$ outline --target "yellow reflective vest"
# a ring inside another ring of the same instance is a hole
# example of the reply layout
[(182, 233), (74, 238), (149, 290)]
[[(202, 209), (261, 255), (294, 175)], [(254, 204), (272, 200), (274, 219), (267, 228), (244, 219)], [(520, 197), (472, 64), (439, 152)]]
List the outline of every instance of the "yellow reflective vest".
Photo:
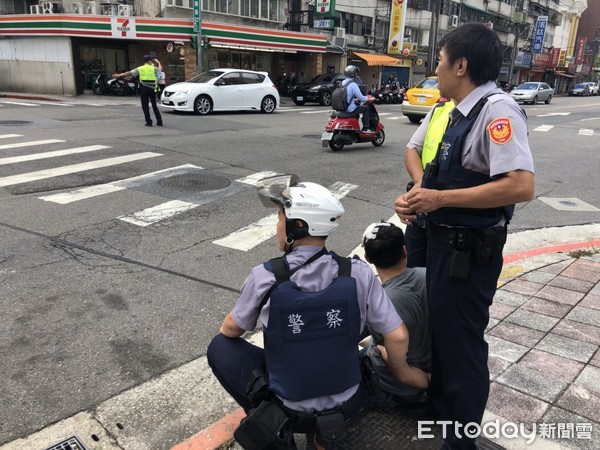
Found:
[(146, 64), (137, 68), (139, 75), (140, 81), (145, 82), (151, 83), (156, 81), (155, 66)]
[(427, 163), (431, 162), (437, 153), (438, 147), (444, 134), (448, 124), (450, 111), (455, 107), (454, 103), (451, 100), (435, 106), (427, 129), (423, 144), (421, 155), (422, 166), (424, 170)]

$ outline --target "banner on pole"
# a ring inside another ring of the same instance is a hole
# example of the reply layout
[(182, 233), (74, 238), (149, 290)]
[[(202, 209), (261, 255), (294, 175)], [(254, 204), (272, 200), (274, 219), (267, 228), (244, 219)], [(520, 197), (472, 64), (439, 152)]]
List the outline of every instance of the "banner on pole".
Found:
[(406, 0), (392, 0), (392, 5), (387, 50), (388, 54), (398, 54), (402, 51), (403, 47), (405, 16), (405, 8)]
[(532, 53), (541, 53), (543, 47), (546, 25), (547, 27), (548, 16), (538, 16), (535, 28), (535, 33), (533, 43)]

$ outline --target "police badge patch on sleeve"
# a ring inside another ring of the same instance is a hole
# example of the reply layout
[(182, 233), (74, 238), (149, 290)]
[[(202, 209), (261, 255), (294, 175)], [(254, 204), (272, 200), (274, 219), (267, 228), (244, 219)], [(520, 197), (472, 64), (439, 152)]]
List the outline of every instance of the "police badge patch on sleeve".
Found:
[(504, 144), (508, 142), (512, 137), (512, 128), (511, 123), (509, 118), (499, 118), (494, 120), (488, 125), (488, 129), (489, 135), (491, 140), (497, 144)]

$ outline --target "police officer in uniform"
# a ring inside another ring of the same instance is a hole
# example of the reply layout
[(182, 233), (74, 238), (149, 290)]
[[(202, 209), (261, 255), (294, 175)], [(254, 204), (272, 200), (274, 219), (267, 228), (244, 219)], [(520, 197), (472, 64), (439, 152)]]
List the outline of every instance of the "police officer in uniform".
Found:
[(140, 81), (140, 92), (141, 104), (145, 119), (145, 125), (152, 128), (152, 119), (149, 110), (148, 102), (150, 102), (156, 118), (157, 126), (163, 126), (162, 118), (156, 100), (156, 94), (159, 90), (157, 83), (158, 76), (160, 75), (160, 69), (153, 64), (155, 57), (146, 54), (143, 58), (145, 64), (127, 72), (119, 74), (113, 74), (113, 78), (118, 78), (126, 76), (130, 76), (139, 77)]
[(506, 230), (516, 203), (532, 200), (534, 189), (533, 161), (528, 143), (526, 117), (517, 103), (495, 85), (502, 62), (502, 46), (495, 32), (483, 24), (469, 23), (450, 31), (440, 41), (439, 62), (436, 71), (442, 96), (455, 100), (456, 105), (436, 156), (426, 167), (420, 187), (412, 190), (406, 196), (406, 204), (395, 204), (403, 220), (413, 220), (418, 214), (426, 218), (428, 237), (427, 260), (427, 291), (432, 330), (432, 377), (430, 393), (439, 410), (441, 419), (453, 422), (444, 444), (444, 448), (476, 449), (474, 439), (465, 435), (463, 427), (472, 422), (479, 425), (484, 412), (489, 392), (488, 347), (484, 339), (484, 332), (489, 320), (489, 312), (502, 266), (502, 250), (506, 237)]
[[(405, 166), (411, 178), (411, 182), (408, 183), (406, 190), (408, 192), (415, 187), (420, 187), (425, 165), (433, 160), (449, 121), (449, 113), (455, 106), (452, 100), (437, 104), (427, 115), (407, 145), (404, 156)], [(405, 239), (407, 254), (407, 264), (408, 268), (417, 267), (426, 267), (427, 236), (424, 219), (418, 218), (412, 221), (406, 220), (401, 221), (407, 225), (405, 232)], [(406, 194), (402, 194), (397, 201), (400, 205), (406, 204)]]
[[(375, 332), (382, 334), (385, 344), (381, 348), (389, 370), (401, 382), (422, 389), (428, 386), (428, 377), (421, 369), (407, 365), (408, 331), (383, 288), (368, 265), (360, 260), (340, 257), (325, 248), (325, 240), (337, 227), (344, 210), (340, 202), (329, 190), (315, 183), (300, 182), (295, 175), (268, 178), (257, 183), (258, 195), (265, 206), (278, 208), (277, 238), (279, 247), (286, 255), (254, 267), (244, 284), (235, 306), (222, 323), (219, 334), (211, 341), (207, 351), (208, 362), (222, 386), (249, 413), (254, 406), (248, 387), (253, 385), (257, 368), (265, 370), (273, 401), (280, 405), (293, 422), (307, 425), (306, 433), (317, 427), (318, 442), (325, 446), (323, 430), (314, 424), (322, 417), (328, 418), (341, 413), (342, 425), (358, 413), (363, 395), (358, 347), (359, 337), (366, 324)], [(255, 329), (258, 319), (262, 323), (265, 341), (264, 350), (241, 338), (244, 333)], [(254, 410), (249, 417), (256, 419)]]

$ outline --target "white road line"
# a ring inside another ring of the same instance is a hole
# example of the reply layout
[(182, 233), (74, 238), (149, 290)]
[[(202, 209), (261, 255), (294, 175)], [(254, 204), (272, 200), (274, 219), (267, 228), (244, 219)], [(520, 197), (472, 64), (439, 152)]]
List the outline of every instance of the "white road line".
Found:
[(319, 110), (315, 111), (302, 111), (301, 114), (313, 114), (324, 113), (328, 113), (331, 111), (329, 110)]
[[(257, 245), (276, 235), (277, 213), (265, 217), (256, 222), (238, 230), (221, 239), (212, 242), (215, 244), (242, 251), (247, 251), (253, 248)], [(359, 186), (347, 183), (336, 182), (328, 188), (339, 199), (343, 198), (350, 192)]]
[(551, 125), (542, 125), (534, 129), (534, 131), (546, 132), (555, 127)]
[(386, 118), (386, 120), (396, 120), (408, 118), (405, 116), (398, 116), (394, 117)]
[(155, 157), (163, 155), (159, 153), (147, 152), (146, 152), (88, 162), (39, 171), (0, 178), (0, 187), (8, 186), (50, 178), (63, 175), (81, 172), (125, 163)]
[(578, 133), (580, 135), (593, 136), (594, 134), (594, 130), (592, 129), (580, 129)]
[(46, 140), (32, 141), (9, 144), (1, 145), (0, 146), (0, 150), (8, 149), (13, 148), (17, 148), (38, 145), (42, 145), (46, 144), (59, 143), (65, 142), (64, 140), (50, 139)]
[(277, 172), (267, 171), (261, 171), (263, 172), (258, 172), (249, 176), (235, 180), (235, 181), (246, 184), (255, 185), (258, 180), (271, 176), (274, 176), (278, 174)]
[(172, 217), (197, 207), (198, 204), (176, 200), (168, 202), (133, 213), (126, 216), (119, 217), (120, 220), (142, 227), (145, 227), (168, 218)]
[(580, 121), (586, 121), (595, 120), (599, 120), (600, 118), (600, 117), (594, 117), (590, 118), (580, 119)]
[(387, 112), (383, 112), (385, 113), (379, 113), (379, 116), (385, 116), (394, 114), (396, 113)]
[(538, 115), (535, 117), (540, 117), (557, 116), (564, 116), (572, 114), (569, 112), (560, 112), (558, 113), (553, 113)]
[(56, 151), (33, 154), (12, 157), (0, 158), (0, 165), (4, 165), (28, 161), (50, 158), (74, 154), (84, 153), (108, 148), (112, 147), (101, 145), (94, 145), (92, 146), (80, 147)]
[(109, 183), (82, 188), (62, 193), (39, 197), (39, 199), (60, 204), (65, 204), (126, 189), (130, 186), (161, 174), (168, 172), (174, 172), (179, 170), (191, 168), (196, 169), (203, 169), (200, 167), (189, 164), (180, 166), (161, 170)]
[(1, 103), (8, 104), (18, 105), (25, 106), (33, 106), (37, 107), (41, 105), (37, 104), (20, 102), (4, 101), (0, 101)]
[(7, 134), (5, 135), (0, 135), (0, 139), (8, 138), (21, 137), (24, 135), (14, 134)]

